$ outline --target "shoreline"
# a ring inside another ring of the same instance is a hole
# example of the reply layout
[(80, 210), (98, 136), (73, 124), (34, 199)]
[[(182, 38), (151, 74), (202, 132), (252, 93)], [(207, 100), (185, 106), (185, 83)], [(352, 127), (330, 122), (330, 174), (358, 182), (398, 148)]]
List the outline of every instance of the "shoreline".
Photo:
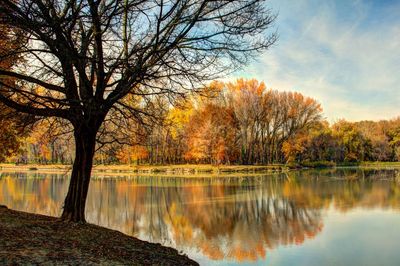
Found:
[[(358, 168), (364, 169), (371, 168), (400, 168), (400, 162), (364, 162), (356, 164), (342, 164), (326, 167), (308, 167), (299, 165), (295, 167), (283, 164), (263, 165), (222, 165), (218, 166), (206, 164), (158, 165), (94, 165), (92, 171), (93, 175), (100, 175), (113, 176), (118, 175), (123, 176), (132, 175), (170, 177), (172, 176), (185, 177), (216, 177), (227, 176), (256, 175), (280, 173), (291, 171), (313, 169)], [(47, 164), (0, 164), (0, 172), (29, 172), (34, 173), (36, 172), (52, 174), (69, 174), (73, 165)]]
[[(284, 165), (265, 165), (261, 166), (251, 165), (219, 165), (221, 166), (207, 165), (183, 164), (181, 165), (94, 165), (92, 171), (93, 174), (140, 174), (147, 175), (145, 174), (158, 175), (197, 175), (201, 174), (214, 175), (226, 174), (249, 173), (264, 173), (266, 172), (270, 173), (287, 171), (289, 169)], [(66, 165), (50, 164), (46, 165), (42, 164), (28, 164), (24, 165), (20, 164), (19, 165), (11, 164), (0, 164), (0, 171), (34, 171), (50, 173), (58, 173), (63, 172), (68, 173), (72, 170), (72, 165)]]
[(90, 264), (127, 265), (198, 265), (198, 263), (181, 254), (175, 249), (158, 244), (140, 240), (117, 231), (91, 224), (79, 224), (62, 222), (58, 218), (12, 210), (0, 205), (0, 251), (0, 264), (5, 265), (40, 264), (49, 264), (86, 265)]

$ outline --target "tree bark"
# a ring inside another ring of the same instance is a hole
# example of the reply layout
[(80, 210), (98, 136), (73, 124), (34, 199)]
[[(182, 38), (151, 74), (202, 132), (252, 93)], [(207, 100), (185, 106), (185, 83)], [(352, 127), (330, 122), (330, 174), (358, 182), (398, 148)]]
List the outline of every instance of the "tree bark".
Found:
[(74, 128), (75, 146), (75, 156), (68, 192), (64, 203), (63, 212), (61, 218), (63, 220), (73, 222), (85, 222), (85, 205), (90, 181), (93, 159), (95, 151), (96, 137), (97, 131), (96, 127), (82, 126)]

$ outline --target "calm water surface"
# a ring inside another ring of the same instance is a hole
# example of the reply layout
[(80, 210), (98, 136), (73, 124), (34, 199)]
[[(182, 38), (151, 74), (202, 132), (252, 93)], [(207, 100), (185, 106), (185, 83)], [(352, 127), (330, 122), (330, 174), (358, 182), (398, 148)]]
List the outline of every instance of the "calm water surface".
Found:
[[(186, 179), (169, 177), (119, 177), (95, 176), (91, 182), (87, 205), (87, 221), (118, 230), (145, 240), (162, 243), (182, 251), (203, 265), (400, 265), (400, 175), (398, 170), (384, 170), (337, 169), (318, 171), (303, 171), (261, 176)], [(64, 174), (44, 174), (36, 172), (20, 173), (3, 173), (0, 178), (0, 204), (4, 204), (13, 209), (55, 216), (59, 216), (69, 180)]]

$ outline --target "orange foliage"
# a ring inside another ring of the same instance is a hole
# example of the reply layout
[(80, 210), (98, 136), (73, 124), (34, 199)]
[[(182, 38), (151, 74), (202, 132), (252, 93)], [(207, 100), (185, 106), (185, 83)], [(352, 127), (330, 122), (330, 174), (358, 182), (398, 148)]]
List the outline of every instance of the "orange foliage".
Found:
[(122, 163), (129, 164), (133, 162), (138, 162), (139, 160), (146, 159), (149, 155), (148, 151), (145, 147), (137, 145), (133, 145), (135, 146), (124, 146), (117, 152), (116, 156)]
[(235, 159), (234, 149), (230, 150), (228, 149), (233, 146), (234, 136), (234, 120), (232, 111), (228, 108), (215, 105), (216, 104), (208, 103), (203, 107), (195, 111), (190, 120), (186, 128), (187, 144), (187, 150), (183, 157), (187, 160), (193, 160), (199, 162), (209, 159), (216, 163), (228, 162)]

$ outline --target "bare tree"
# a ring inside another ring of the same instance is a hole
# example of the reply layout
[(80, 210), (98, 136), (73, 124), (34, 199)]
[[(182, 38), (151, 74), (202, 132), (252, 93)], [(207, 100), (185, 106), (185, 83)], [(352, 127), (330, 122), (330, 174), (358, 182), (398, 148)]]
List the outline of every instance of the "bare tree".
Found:
[[(0, 101), (17, 111), (44, 117), (57, 117), (69, 121), (74, 129), (76, 155), (73, 167), (69, 189), (65, 200), (62, 219), (85, 222), (84, 212), (96, 143), (96, 133), (111, 110), (140, 117), (147, 114), (140, 107), (155, 95), (164, 95), (171, 100), (199, 87), (205, 81), (216, 78), (245, 64), (254, 56), (272, 45), (276, 39), (276, 34), (267, 32), (273, 24), (275, 16), (262, 0), (213, 1), (201, 0), (2, 0), (0, 8), (0, 24), (16, 29), (8, 34), (11, 39), (15, 33), (23, 34), (24, 41), (9, 53), (2, 54), (0, 61), (18, 55), (24, 62), (9, 68), (0, 68)], [(124, 101), (128, 95), (141, 98), (142, 103)], [(3, 82), (3, 77), (14, 78), (16, 83)]]

